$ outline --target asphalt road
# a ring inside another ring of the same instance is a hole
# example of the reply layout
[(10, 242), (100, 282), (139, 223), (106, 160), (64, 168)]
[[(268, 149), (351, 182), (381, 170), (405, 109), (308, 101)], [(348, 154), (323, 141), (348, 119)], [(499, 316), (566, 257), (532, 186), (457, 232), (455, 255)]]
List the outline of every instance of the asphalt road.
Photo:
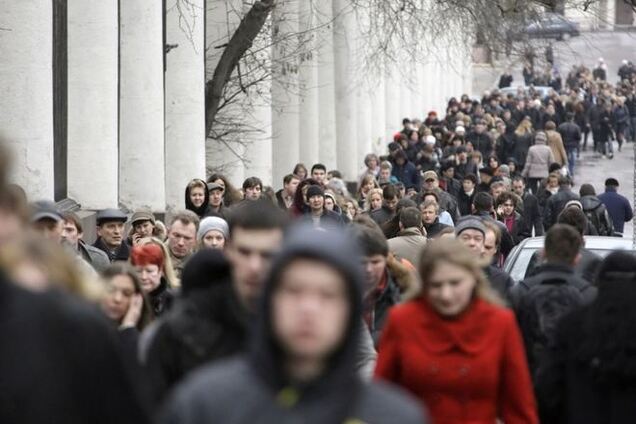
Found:
[[(575, 184), (574, 191), (578, 192), (580, 185), (586, 183), (592, 184), (595, 188), (598, 195), (604, 191), (604, 180), (610, 177), (616, 178), (619, 182), (619, 193), (627, 197), (632, 205), (634, 204), (634, 166), (635, 147), (634, 143), (628, 143), (623, 146), (622, 152), (617, 152), (618, 146), (614, 141), (614, 148), (615, 154), (613, 159), (603, 158), (598, 154), (591, 152), (589, 147), (593, 145), (590, 137), (588, 144), (588, 150), (585, 152), (581, 152), (581, 157), (577, 162), (575, 169), (574, 180)], [(633, 221), (625, 224), (624, 237), (631, 238), (636, 238), (633, 234)]]
[[(616, 83), (618, 79), (617, 72), (623, 60), (630, 60), (636, 63), (636, 32), (586, 32), (567, 41), (552, 42), (555, 63), (565, 80), (568, 71), (575, 65), (583, 64), (592, 69), (596, 66), (598, 60), (601, 56), (607, 65), (607, 75), (609, 83)], [(576, 166), (574, 178), (576, 192), (582, 183), (589, 183), (593, 185), (598, 193), (604, 192), (604, 180), (609, 177), (615, 177), (620, 183), (619, 192), (628, 198), (633, 206), (635, 202), (634, 183), (634, 145), (630, 143), (625, 145), (622, 152), (617, 153), (617, 143), (614, 144), (615, 155), (613, 159), (603, 158), (591, 152), (589, 146), (593, 145), (590, 134), (587, 152), (582, 152), (581, 157)], [(521, 72), (521, 64), (517, 63), (512, 66), (514, 80), (513, 85), (523, 85), (523, 80)], [(633, 238), (633, 221), (626, 225), (624, 233), (626, 237)], [(546, 41), (537, 42), (537, 56), (542, 55), (545, 50)]]

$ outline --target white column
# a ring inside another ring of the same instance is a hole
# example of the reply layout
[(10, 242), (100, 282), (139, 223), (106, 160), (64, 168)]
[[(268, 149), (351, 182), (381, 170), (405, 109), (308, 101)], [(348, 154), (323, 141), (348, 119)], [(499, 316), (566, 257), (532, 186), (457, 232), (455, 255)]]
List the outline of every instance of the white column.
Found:
[[(245, 162), (244, 167), (244, 177), (255, 176), (259, 177), (262, 181), (264, 185), (271, 185), (276, 188), (282, 185), (282, 181), (272, 181), (272, 128), (271, 124), (272, 114), (271, 105), (259, 96), (252, 87), (248, 92), (250, 99), (250, 111), (249, 118), (253, 127), (248, 134), (245, 134), (246, 145), (244, 151)], [(268, 81), (263, 81), (258, 90), (269, 90), (271, 85)], [(240, 185), (242, 183), (241, 178), (236, 183)]]
[(204, 27), (205, 0), (191, 0), (181, 3), (185, 9), (181, 12), (175, 7), (166, 10), (166, 44), (171, 45), (178, 45), (166, 54), (165, 91), (166, 123), (165, 140), (166, 164), (165, 170), (166, 192), (166, 202), (169, 210), (183, 207), (185, 186), (191, 178), (205, 178), (205, 60)]
[(387, 141), (389, 142), (393, 141), (393, 135), (401, 129), (401, 119), (403, 118), (400, 113), (400, 87), (399, 80), (396, 75), (396, 65), (388, 59), (385, 59), (385, 82), (384, 86), (385, 98), (386, 133)]
[(316, 48), (317, 62), (318, 107), (319, 137), (319, 161), (330, 169), (335, 168), (337, 163), (336, 140), (335, 89), (334, 49), (331, 22), (333, 18), (333, 11), (331, 1), (322, 0), (314, 3), (317, 19), (321, 27), (317, 32)]
[(163, 95), (163, 38), (162, 33), (163, 14), (161, 4), (153, 0), (120, 2), (119, 41), (120, 72), (119, 77), (119, 201), (125, 208), (132, 209), (146, 207), (159, 211), (164, 210), (166, 205), (164, 175), (164, 118)]
[(371, 131), (372, 151), (377, 154), (386, 154), (387, 145), (390, 140), (387, 136), (386, 131), (387, 125), (386, 116), (385, 93), (385, 83), (384, 74), (376, 77), (374, 88), (370, 93), (371, 111)]
[(399, 80), (400, 100), (399, 108), (400, 112), (400, 124), (402, 119), (407, 117), (411, 118), (413, 113), (411, 109), (411, 89), (412, 81), (409, 79), (410, 75), (409, 64), (404, 64), (402, 68), (399, 71), (398, 76)]
[[(117, 0), (69, 0), (67, 4), (68, 56), (68, 196), (76, 200), (86, 209), (104, 209), (118, 206), (118, 176), (119, 172), (118, 143), (118, 4)], [(129, 188), (134, 189), (139, 185), (135, 182)], [(142, 140), (138, 140), (140, 148)]]
[(299, 143), (299, 160), (307, 165), (319, 162), (319, 121), (318, 72), (317, 55), (315, 51), (317, 38), (316, 29), (317, 19), (313, 2), (300, 0), (299, 5), (299, 29), (304, 41), (303, 53), (299, 60), (299, 116), (300, 124), (298, 137)]
[(280, 184), (286, 174), (290, 173), (299, 159), (299, 143), (298, 139), (300, 131), (299, 116), (298, 71), (298, 59), (296, 50), (297, 40), (289, 35), (298, 33), (298, 14), (299, 0), (289, 0), (278, 5), (272, 12), (273, 33), (272, 70), (272, 85), (271, 89), (272, 109), (272, 150), (273, 160), (272, 179), (276, 184)]
[(422, 109), (422, 90), (423, 84), (420, 71), (420, 64), (417, 62), (411, 64), (411, 76), (413, 83), (411, 90), (411, 102), (410, 111), (412, 118), (422, 119), (424, 113)]
[[(240, 0), (207, 0), (206, 7), (206, 51), (207, 49), (205, 68), (206, 82), (211, 79), (223, 51), (219, 46), (223, 46), (229, 39), (240, 22), (242, 11), (242, 4)], [(218, 122), (213, 128), (212, 135), (208, 134), (205, 144), (206, 158), (206, 166), (208, 174), (219, 172), (223, 174), (236, 186), (241, 186), (245, 176), (244, 158), (245, 154), (244, 145), (225, 137), (221, 140), (211, 138), (215, 131), (224, 132), (225, 128), (221, 128)], [(224, 122), (225, 116), (234, 114), (237, 109), (233, 104), (222, 109), (217, 116)], [(267, 131), (272, 131), (268, 122)]]
[(440, 64), (437, 58), (434, 58), (432, 66), (432, 89), (431, 93), (432, 101), (432, 109), (436, 111), (439, 117), (443, 117), (445, 113), (445, 109), (443, 106), (443, 93), (441, 77), (442, 77)]
[(433, 74), (433, 65), (430, 58), (425, 61), (422, 67), (423, 81), (423, 86), (424, 118), (425, 118), (429, 111), (434, 108), (433, 87), (434, 83)]
[(333, 0), (333, 13), (335, 18), (333, 26), (334, 34), (335, 99), (337, 147), (337, 167), (342, 173), (345, 180), (354, 180), (357, 174), (358, 162), (356, 157), (357, 153), (357, 146), (356, 119), (355, 74), (357, 70), (353, 69), (354, 61), (352, 57), (355, 52), (355, 14), (348, 8), (349, 2), (345, 0)]
[[(372, 115), (370, 87), (368, 81), (364, 81), (357, 90), (356, 97), (356, 116), (357, 138), (357, 166), (358, 170), (362, 169), (364, 162), (363, 162), (365, 155), (374, 151), (372, 140)], [(357, 177), (356, 173), (353, 177)]]
[(52, 39), (52, 2), (47, 0), (3, 1), (0, 10), (0, 49), (2, 56), (0, 63), (0, 92), (2, 96), (3, 108), (0, 114), (0, 129), (2, 136), (13, 151), (13, 162), (11, 180), (23, 187), (31, 200), (44, 199), (53, 199), (54, 192), (53, 145)]

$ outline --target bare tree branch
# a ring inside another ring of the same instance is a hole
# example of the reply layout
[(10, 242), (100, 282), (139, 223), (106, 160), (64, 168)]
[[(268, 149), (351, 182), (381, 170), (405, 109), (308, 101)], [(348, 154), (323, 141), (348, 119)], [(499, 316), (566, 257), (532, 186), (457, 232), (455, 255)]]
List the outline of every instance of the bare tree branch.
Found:
[(232, 74), (237, 67), (240, 60), (248, 49), (252, 46), (254, 40), (261, 30), (275, 4), (275, 0), (259, 0), (254, 3), (233, 34), (226, 46), (214, 72), (213, 78), (206, 85), (206, 133), (209, 133), (213, 124), (224, 89)]

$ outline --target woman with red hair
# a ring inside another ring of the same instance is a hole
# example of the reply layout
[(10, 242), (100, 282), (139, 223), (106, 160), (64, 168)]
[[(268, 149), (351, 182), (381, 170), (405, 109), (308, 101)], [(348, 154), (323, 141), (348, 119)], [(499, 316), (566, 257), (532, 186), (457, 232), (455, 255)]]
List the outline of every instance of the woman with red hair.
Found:
[(134, 246), (131, 252), (130, 259), (131, 263), (136, 269), (141, 282), (141, 288), (143, 293), (149, 298), (151, 307), (156, 317), (170, 308), (174, 295), (165, 273), (166, 258), (163, 251), (160, 246), (154, 243)]

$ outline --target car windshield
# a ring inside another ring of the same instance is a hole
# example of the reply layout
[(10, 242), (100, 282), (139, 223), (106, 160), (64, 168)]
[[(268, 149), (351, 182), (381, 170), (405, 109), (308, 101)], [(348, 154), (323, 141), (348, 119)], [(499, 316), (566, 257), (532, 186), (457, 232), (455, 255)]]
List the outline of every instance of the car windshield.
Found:
[[(526, 247), (521, 250), (512, 267), (509, 272), (510, 275), (515, 282), (521, 281), (527, 276), (532, 274), (532, 272), (540, 263), (538, 256), (539, 248), (534, 248)], [(608, 249), (588, 249), (593, 253), (603, 258), (610, 254), (614, 250)], [(636, 250), (631, 252), (636, 254)]]

